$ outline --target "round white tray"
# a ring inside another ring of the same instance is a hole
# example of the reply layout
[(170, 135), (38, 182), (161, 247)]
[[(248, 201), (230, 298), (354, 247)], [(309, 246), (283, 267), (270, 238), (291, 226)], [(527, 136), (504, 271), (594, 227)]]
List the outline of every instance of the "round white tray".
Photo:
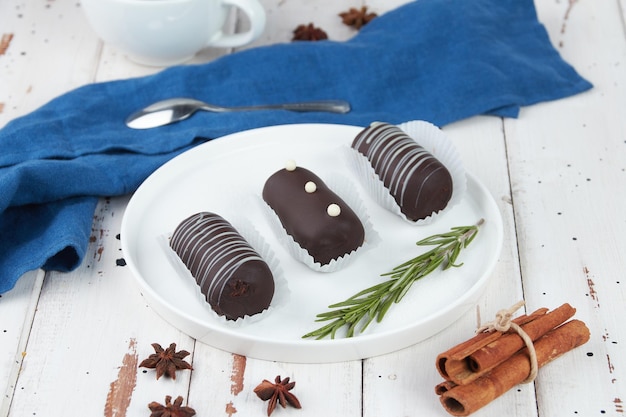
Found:
[[(482, 184), (471, 175), (467, 174), (467, 190), (458, 204), (431, 224), (424, 226), (413, 226), (379, 206), (367, 195), (346, 159), (345, 149), (362, 128), (353, 126), (315, 124), (277, 126), (245, 131), (205, 143), (175, 158), (160, 168), (144, 182), (131, 199), (122, 222), (121, 241), (124, 255), (149, 305), (171, 324), (200, 341), (220, 349), (255, 358), (287, 362), (316, 363), (355, 360), (387, 353), (407, 347), (429, 337), (445, 328), (474, 306), (487, 284), (500, 252), (503, 235), (502, 220), (494, 200)], [(166, 256), (159, 238), (170, 233), (184, 218), (198, 211), (212, 211), (228, 219), (244, 216), (251, 222), (271, 247), (280, 264), (289, 295), (260, 320), (252, 320), (242, 325), (230, 325), (210, 311)], [(265, 180), (291, 159), (314, 172), (326, 182), (338, 174), (353, 183), (366, 209), (379, 240), (366, 250), (360, 251), (346, 268), (330, 273), (315, 272), (293, 259), (281, 245), (269, 224), (260, 196)], [(315, 321), (317, 314), (328, 310), (328, 305), (340, 301), (384, 279), (380, 274), (430, 248), (416, 246), (414, 242), (431, 235), (448, 231), (451, 227), (475, 224), (481, 218), (486, 220), (473, 243), (460, 256), (463, 267), (435, 272), (415, 283), (401, 303), (393, 305), (381, 323), (372, 323), (364, 333), (355, 337), (318, 340), (302, 339), (302, 335), (323, 325)]]

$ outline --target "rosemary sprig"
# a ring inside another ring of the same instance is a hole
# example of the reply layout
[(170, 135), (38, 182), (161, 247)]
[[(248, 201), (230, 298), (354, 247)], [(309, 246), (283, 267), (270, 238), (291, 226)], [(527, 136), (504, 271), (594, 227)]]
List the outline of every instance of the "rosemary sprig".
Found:
[(393, 304), (401, 301), (415, 281), (429, 274), (441, 266), (443, 270), (453, 267), (458, 267), (463, 265), (455, 263), (462, 249), (466, 248), (473, 240), (477, 234), (479, 227), (484, 223), (484, 219), (480, 219), (475, 225), (467, 226), (453, 227), (449, 232), (428, 237), (417, 242), (417, 246), (429, 246), (436, 245), (436, 247), (396, 267), (391, 271), (380, 275), (391, 277), (387, 280), (359, 292), (342, 302), (330, 305), (328, 309), (335, 309), (317, 315), (317, 322), (333, 321), (301, 337), (306, 338), (312, 338), (321, 339), (327, 336), (334, 338), (338, 330), (347, 326), (347, 337), (353, 337), (360, 323), (359, 333), (363, 332), (375, 318), (379, 323)]

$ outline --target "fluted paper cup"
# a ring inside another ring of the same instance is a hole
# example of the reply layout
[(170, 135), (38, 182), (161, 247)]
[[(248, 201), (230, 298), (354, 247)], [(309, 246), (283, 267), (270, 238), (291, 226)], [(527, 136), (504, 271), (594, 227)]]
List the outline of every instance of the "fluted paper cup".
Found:
[(355, 149), (349, 147), (347, 153), (352, 162), (355, 173), (361, 180), (369, 195), (382, 207), (398, 215), (408, 223), (414, 225), (425, 225), (430, 224), (443, 214), (459, 203), (465, 194), (467, 187), (465, 170), (460, 155), (446, 134), (433, 124), (425, 121), (416, 120), (403, 123), (397, 126), (429, 152), (447, 168), (451, 176), (453, 186), (452, 195), (445, 208), (416, 221), (411, 220), (406, 217), (395, 200), (376, 173), (369, 160)]

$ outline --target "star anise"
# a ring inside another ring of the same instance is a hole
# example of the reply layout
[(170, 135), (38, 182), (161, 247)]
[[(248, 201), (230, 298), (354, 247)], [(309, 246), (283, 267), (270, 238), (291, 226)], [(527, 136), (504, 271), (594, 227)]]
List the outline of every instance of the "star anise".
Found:
[(298, 26), (293, 32), (293, 41), (317, 41), (321, 40), (328, 39), (327, 33), (323, 30), (321, 28), (315, 27), (313, 23), (309, 23), (307, 26), (303, 24)]
[(163, 375), (176, 379), (176, 375), (175, 373), (177, 369), (193, 369), (191, 365), (185, 361), (183, 359), (191, 353), (183, 350), (176, 352), (176, 344), (172, 342), (168, 348), (164, 349), (157, 343), (153, 343), (152, 346), (156, 353), (150, 355), (147, 359), (143, 360), (139, 366), (153, 369), (156, 368), (156, 378), (158, 379)]
[(165, 398), (165, 406), (157, 402), (151, 402), (148, 406), (152, 413), (151, 413), (150, 417), (191, 417), (197, 414), (194, 409), (190, 407), (186, 406), (182, 406), (183, 399), (182, 396), (179, 396), (175, 399), (173, 405), (171, 402), (171, 396), (167, 395)]
[(282, 381), (280, 375), (275, 377), (275, 384), (267, 380), (263, 380), (254, 390), (256, 394), (261, 400), (265, 401), (269, 400), (267, 411), (267, 415), (270, 416), (278, 402), (285, 409), (287, 404), (299, 409), (301, 409), (301, 404), (295, 395), (289, 392), (295, 386), (295, 382), (290, 382), (289, 376)]
[(377, 14), (372, 12), (368, 13), (367, 6), (363, 6), (360, 10), (355, 8), (350, 8), (349, 11), (340, 13), (339, 15), (342, 19), (343, 23), (349, 26), (351, 26), (358, 30), (372, 20), (377, 17)]

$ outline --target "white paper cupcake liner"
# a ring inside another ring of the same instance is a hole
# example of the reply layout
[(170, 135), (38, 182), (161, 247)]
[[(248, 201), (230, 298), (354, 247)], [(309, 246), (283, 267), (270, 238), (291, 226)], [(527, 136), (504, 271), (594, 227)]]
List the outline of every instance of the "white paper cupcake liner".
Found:
[(275, 255), (270, 246), (248, 220), (242, 217), (235, 217), (231, 219), (226, 219), (253, 248), (267, 264), (271, 271), (274, 279), (275, 289), (273, 297), (269, 307), (265, 310), (252, 316), (247, 315), (236, 320), (230, 320), (223, 316), (218, 315), (209, 304), (192, 274), (174, 250), (169, 245), (171, 234), (158, 236), (159, 244), (167, 257), (181, 278), (183, 283), (192, 291), (207, 313), (207, 319), (214, 321), (218, 324), (236, 328), (261, 321), (277, 309), (287, 304), (290, 294), (287, 281), (282, 270), (278, 259)]
[(465, 170), (460, 155), (446, 134), (436, 126), (428, 122), (416, 120), (403, 123), (397, 126), (402, 130), (443, 164), (448, 170), (452, 178), (453, 188), (451, 197), (445, 208), (422, 219), (415, 221), (408, 219), (401, 211), (395, 200), (376, 173), (368, 159), (356, 150), (348, 146), (347, 152), (355, 172), (370, 196), (382, 207), (401, 217), (408, 223), (414, 225), (428, 225), (460, 202), (465, 194), (467, 187)]
[(261, 198), (259, 199), (268, 219), (270, 227), (291, 256), (313, 270), (319, 272), (328, 273), (337, 271), (347, 266), (365, 251), (370, 249), (380, 241), (380, 237), (374, 229), (366, 210), (365, 206), (352, 183), (339, 175), (335, 175), (332, 180), (324, 181), (324, 183), (344, 201), (355, 213), (360, 220), (364, 228), (364, 243), (358, 248), (350, 253), (336, 259), (331, 260), (328, 264), (323, 265), (317, 261), (288, 234), (282, 225), (279, 218), (270, 206)]

